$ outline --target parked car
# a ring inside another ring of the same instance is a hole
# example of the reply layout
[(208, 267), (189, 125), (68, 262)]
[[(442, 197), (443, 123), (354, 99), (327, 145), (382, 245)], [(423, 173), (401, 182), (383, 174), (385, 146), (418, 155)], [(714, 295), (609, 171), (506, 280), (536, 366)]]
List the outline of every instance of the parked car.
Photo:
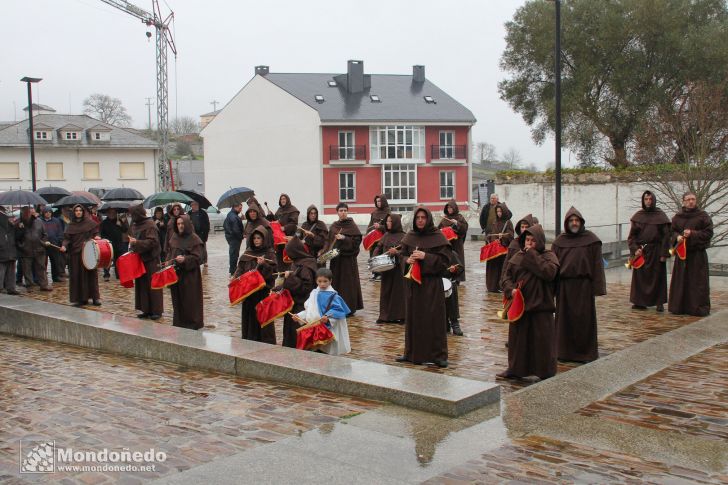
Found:
[(223, 225), (225, 218), (226, 214), (224, 214), (218, 209), (214, 206), (211, 206), (206, 209), (210, 220), (210, 224), (212, 231), (223, 231)]

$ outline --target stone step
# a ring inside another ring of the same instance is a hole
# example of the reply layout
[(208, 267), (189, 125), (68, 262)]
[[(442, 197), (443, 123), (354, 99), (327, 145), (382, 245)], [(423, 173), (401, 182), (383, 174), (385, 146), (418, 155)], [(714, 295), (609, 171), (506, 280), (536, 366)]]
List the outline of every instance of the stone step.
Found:
[(173, 327), (148, 321), (8, 295), (0, 295), (0, 333), (52, 341), (124, 355), (152, 359), (186, 366), (238, 375), (394, 403), (406, 407), (449, 416), (458, 416), (500, 400), (500, 385), (395, 366), (274, 346), (207, 332)]

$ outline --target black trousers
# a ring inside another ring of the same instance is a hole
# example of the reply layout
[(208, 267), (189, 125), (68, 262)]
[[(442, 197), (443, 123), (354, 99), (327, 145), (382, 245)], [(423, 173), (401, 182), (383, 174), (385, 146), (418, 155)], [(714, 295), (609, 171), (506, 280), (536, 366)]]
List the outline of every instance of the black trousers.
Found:
[(226, 238), (229, 246), (229, 274), (234, 274), (235, 270), (236, 270), (239, 257), (241, 243), (242, 245), (242, 240), (232, 239)]

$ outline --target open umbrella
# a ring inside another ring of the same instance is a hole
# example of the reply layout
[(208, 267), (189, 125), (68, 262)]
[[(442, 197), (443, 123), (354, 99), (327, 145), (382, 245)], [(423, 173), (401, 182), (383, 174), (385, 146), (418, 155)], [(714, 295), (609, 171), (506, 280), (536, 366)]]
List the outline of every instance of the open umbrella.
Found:
[(233, 207), (234, 205), (246, 202), (248, 199), (254, 195), (254, 191), (252, 189), (245, 187), (236, 187), (238, 188), (233, 188), (225, 192), (220, 198), (216, 206), (220, 209)]
[(7, 206), (19, 206), (46, 205), (48, 202), (41, 196), (33, 192), (21, 190), (11, 190), (0, 193), (0, 205)]
[(39, 195), (49, 203), (53, 203), (57, 201), (66, 196), (71, 195), (71, 192), (63, 188), (54, 186), (50, 186), (46, 187), (41, 187), (34, 192)]
[(159, 192), (151, 195), (143, 200), (143, 206), (148, 209), (153, 207), (162, 206), (177, 202), (186, 204), (192, 201), (191, 197), (176, 191), (169, 191), (167, 192)]
[(122, 187), (120, 188), (115, 188), (110, 190), (103, 195), (101, 199), (104, 201), (114, 200), (115, 201), (127, 201), (142, 200), (145, 198), (142, 193), (132, 188)]
[(178, 189), (177, 191), (188, 196), (199, 204), (201, 209), (206, 209), (212, 205), (210, 201), (201, 193), (193, 190), (188, 190)]
[(101, 201), (98, 196), (90, 192), (86, 191), (74, 191), (70, 193), (73, 195), (85, 197), (93, 202), (92, 206), (93, 205), (100, 205)]
[(54, 207), (73, 206), (79, 204), (85, 206), (91, 206), (98, 205), (97, 202), (83, 195), (78, 195), (72, 194), (61, 199), (54, 203)]
[(119, 200), (115, 201), (110, 201), (104, 202), (102, 206), (97, 210), (103, 214), (110, 209), (114, 209), (120, 213), (124, 212), (128, 212), (129, 207), (132, 205), (132, 201), (126, 201)]

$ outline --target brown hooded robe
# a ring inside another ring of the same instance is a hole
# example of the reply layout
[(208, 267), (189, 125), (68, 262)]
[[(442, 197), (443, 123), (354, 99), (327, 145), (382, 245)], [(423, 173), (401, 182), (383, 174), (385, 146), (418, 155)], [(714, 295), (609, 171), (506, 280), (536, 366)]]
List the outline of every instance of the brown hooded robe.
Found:
[[(319, 213), (317, 208), (315, 205), (310, 205), (307, 209), (306, 216), (306, 220), (300, 227), (314, 234), (312, 235), (305, 234), (304, 241), (309, 248), (313, 257), (318, 257), (321, 253), (328, 239), (329, 232), (325, 223), (319, 220)], [(315, 214), (315, 218), (313, 222), (309, 220), (309, 216), (313, 211)]]
[(69, 302), (79, 304), (86, 304), (89, 299), (96, 301), (100, 299), (97, 270), (87, 270), (82, 263), (82, 250), (86, 241), (93, 239), (99, 234), (99, 224), (94, 221), (86, 208), (79, 204), (72, 208), (72, 215), (77, 207), (81, 207), (84, 213), (81, 219), (76, 219), (75, 215), (65, 230), (62, 246), (66, 248), (67, 259), (69, 267)]
[(502, 283), (504, 294), (509, 297), (513, 289), (520, 283), (525, 305), (525, 310), (521, 318), (514, 323), (509, 324), (508, 349), (508, 367), (506, 374), (513, 377), (521, 377), (536, 376), (543, 379), (556, 375), (557, 366), (556, 343), (556, 328), (554, 318), (554, 282), (559, 270), (558, 258), (550, 251), (545, 249), (545, 235), (542, 226), (537, 224), (523, 231), (518, 241), (523, 249), (526, 235), (532, 235), (536, 240), (536, 248), (528, 251), (520, 250), (510, 258), (503, 272)]
[(181, 263), (174, 262), (179, 282), (169, 287), (172, 299), (173, 309), (173, 325), (180, 327), (192, 329), (201, 329), (204, 325), (203, 294), (202, 279), (200, 269), (200, 265), (203, 260), (205, 251), (203, 241), (195, 234), (190, 218), (186, 215), (179, 216), (184, 222), (183, 234), (179, 234), (176, 229), (169, 242), (170, 252), (168, 256), (171, 260), (181, 255), (186, 259)]
[[(448, 227), (452, 227), (458, 237), (457, 239), (450, 241), (451, 246), (458, 255), (459, 263), (462, 267), (463, 271), (458, 274), (457, 282), (465, 282), (465, 264), (464, 243), (466, 239), (469, 225), (465, 218), (462, 216), (455, 200), (450, 200), (445, 205), (443, 211), (444, 217), (439, 223), (438, 228)], [(449, 207), (453, 208), (453, 215), (448, 214), (447, 209)]]
[[(257, 341), (276, 345), (276, 339), (275, 324), (270, 324), (261, 329), (255, 306), (266, 297), (274, 285), (276, 264), (275, 259), (275, 254), (272, 248), (272, 237), (266, 227), (261, 224), (254, 228), (247, 237), (247, 250), (240, 256), (236, 270), (232, 277), (235, 278), (249, 271), (257, 269), (265, 280), (266, 286), (246, 298), (242, 303), (242, 318), (241, 323), (243, 339)], [(253, 244), (253, 237), (256, 233), (263, 237), (262, 246), (256, 248)], [(263, 257), (273, 262), (265, 262), (258, 266), (257, 257)]]
[[(286, 244), (285, 249), (292, 262), (289, 275), (285, 279), (282, 288), (289, 290), (294, 301), (294, 305), (290, 313), (294, 314), (304, 310), (304, 304), (311, 292), (316, 287), (316, 272), (318, 268), (315, 258), (306, 250), (303, 242), (296, 236)], [(284, 318), (283, 331), (283, 346), (295, 348), (297, 339), (297, 329), (300, 325), (287, 313)]]
[(447, 269), (450, 259), (448, 253), (449, 243), (443, 234), (435, 227), (431, 212), (423, 207), (418, 207), (413, 214), (424, 211), (427, 217), (426, 226), (421, 230), (417, 229), (413, 217), (413, 229), (408, 232), (402, 240), (402, 260), (404, 261), (417, 249), (426, 253), (425, 259), (419, 261), (422, 279), (421, 284), (409, 279), (405, 280), (405, 341), (404, 358), (415, 364), (439, 361), (447, 361), (448, 355), (445, 298), (441, 274)]
[[(556, 317), (558, 358), (565, 361), (590, 362), (598, 358), (597, 322), (595, 297), (606, 295), (606, 283), (602, 253), (602, 242), (595, 234), (585, 229), (585, 221), (577, 209), (571, 207), (566, 214), (564, 222), (564, 231), (552, 242), (552, 250), (558, 259), (560, 269), (557, 280), (556, 301)], [(573, 214), (581, 220), (580, 232), (574, 234), (569, 231), (568, 220)]]
[[(379, 314), (377, 322), (397, 322), (404, 321), (405, 315), (404, 300), (405, 302), (405, 282), (401, 268), (401, 258), (398, 254), (395, 258), (397, 265), (391, 270), (381, 273)], [(385, 217), (384, 227), (386, 231), (384, 235), (376, 245), (374, 249), (374, 256), (385, 254), (390, 249), (398, 246), (404, 236), (400, 214), (390, 214)], [(391, 218), (392, 222), (392, 230), (386, 230), (386, 221)]]
[[(270, 226), (270, 222), (264, 217), (264, 213), (262, 209), (255, 200), (248, 200), (248, 209), (246, 210), (244, 215), (246, 220), (245, 226), (243, 232), (243, 236), (246, 241), (246, 247), (250, 247), (248, 245), (250, 241), (249, 237), (257, 227), (263, 227), (269, 235), (271, 242), (273, 239), (273, 234), (272, 229)], [(254, 210), (257, 214), (256, 219), (252, 219), (250, 213)]]
[(706, 316), (710, 314), (709, 268), (708, 263), (707, 249), (713, 236), (713, 223), (709, 215), (704, 210), (684, 208), (673, 217), (672, 222), (673, 239), (682, 234), (685, 229), (691, 229), (691, 235), (686, 239), (687, 255), (686, 259), (682, 260), (675, 256), (668, 300), (668, 310), (674, 314), (684, 314), (696, 316)]
[[(274, 217), (280, 224), (286, 236), (293, 236), (297, 229), (300, 212), (296, 207), (292, 205), (290, 197), (286, 194), (282, 193), (279, 197), (279, 207), (276, 211)], [(290, 264), (283, 261), (283, 246), (279, 246), (274, 250), (276, 251), (278, 271), (285, 271), (290, 268)], [(286, 198), (286, 205), (280, 205), (280, 199), (285, 196)]]
[(184, 213), (181, 203), (174, 203), (169, 206), (167, 226), (167, 231), (165, 241), (165, 247), (163, 248), (164, 252), (168, 259), (170, 253), (169, 248), (169, 244), (173, 236), (176, 232), (176, 219), (178, 218), (173, 215), (175, 207), (179, 207), (179, 215), (183, 215)]
[(159, 265), (161, 249), (159, 238), (159, 233), (156, 223), (148, 217), (142, 204), (130, 207), (129, 211), (132, 221), (131, 234), (137, 240), (130, 246), (130, 250), (140, 255), (146, 270), (145, 274), (134, 280), (135, 304), (135, 309), (146, 315), (163, 315), (163, 290), (151, 290), (151, 278), (153, 273), (159, 269)]
[[(338, 220), (329, 227), (329, 238), (325, 251), (335, 248), (340, 251), (340, 255), (330, 261), (330, 268), (333, 273), (333, 285), (353, 313), (364, 308), (357, 261), (362, 238), (361, 232), (354, 221), (349, 217), (342, 221)], [(345, 236), (343, 240), (337, 240), (336, 235), (340, 233)]]
[(515, 254), (521, 250), (520, 243), (521, 228), (520, 227), (522, 222), (526, 222), (529, 227), (539, 223), (538, 219), (531, 214), (527, 214), (516, 223), (514, 228), (515, 236), (511, 241), (508, 247), (508, 252), (506, 255), (503, 265), (504, 268), (508, 261), (514, 254)]
[[(508, 249), (513, 239), (514, 229), (504, 205), (498, 203), (495, 208), (502, 207), (502, 217), (495, 220), (488, 229), (487, 234), (507, 233), (497, 238), (489, 236), (485, 242), (489, 243), (495, 240), (499, 240), (501, 245)], [(501, 279), (503, 267), (507, 257), (507, 253), (491, 260), (486, 261), (486, 287), (488, 292), (501, 292)]]
[[(667, 300), (667, 281), (666, 260), (669, 256), (670, 234), (671, 236), (670, 221), (664, 212), (656, 206), (657, 202), (654, 194), (650, 191), (645, 191), (642, 196), (642, 208), (632, 216), (628, 244), (631, 256), (634, 257), (636, 251), (641, 247), (645, 263), (641, 268), (632, 270), (630, 300), (634, 305), (645, 307), (663, 305)], [(648, 193), (653, 199), (652, 207), (647, 208), (643, 200)], [(666, 259), (660, 262), (660, 258)]]

